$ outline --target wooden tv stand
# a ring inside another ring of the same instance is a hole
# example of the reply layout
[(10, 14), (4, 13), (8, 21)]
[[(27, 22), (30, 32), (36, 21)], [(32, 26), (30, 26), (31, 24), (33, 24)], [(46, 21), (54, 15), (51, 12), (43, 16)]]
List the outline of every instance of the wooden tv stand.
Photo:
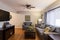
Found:
[(1, 28), (0, 29), (0, 40), (8, 40), (8, 38), (12, 36), (14, 33), (14, 28), (15, 30), (14, 25), (12, 25), (12, 26), (4, 28), (5, 29)]

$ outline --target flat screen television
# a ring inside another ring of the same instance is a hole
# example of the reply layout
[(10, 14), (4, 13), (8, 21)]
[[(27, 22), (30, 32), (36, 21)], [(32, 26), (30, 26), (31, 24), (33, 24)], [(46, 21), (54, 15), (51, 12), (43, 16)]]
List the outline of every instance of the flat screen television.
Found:
[(49, 10), (49, 11), (45, 13), (45, 24), (48, 25), (56, 27), (60, 27), (60, 7), (56, 7), (58, 8), (55, 8), (51, 10)]
[(10, 13), (6, 11), (0, 9), (0, 21), (9, 21), (10, 19)]

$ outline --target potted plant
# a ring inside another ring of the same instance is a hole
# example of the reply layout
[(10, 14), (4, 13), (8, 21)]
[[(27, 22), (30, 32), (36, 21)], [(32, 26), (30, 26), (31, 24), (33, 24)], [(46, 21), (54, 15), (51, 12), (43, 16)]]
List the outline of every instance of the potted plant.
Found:
[(34, 32), (34, 26), (29, 26), (27, 30), (32, 32), (33, 30)]

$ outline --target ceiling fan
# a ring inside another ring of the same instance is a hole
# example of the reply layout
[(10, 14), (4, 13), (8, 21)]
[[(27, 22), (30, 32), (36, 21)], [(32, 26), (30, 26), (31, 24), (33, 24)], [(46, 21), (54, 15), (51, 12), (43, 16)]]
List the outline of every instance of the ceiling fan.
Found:
[(26, 7), (28, 9), (35, 8), (35, 7), (29, 4), (25, 4), (27, 5), (21, 5), (19, 6)]
[[(25, 5), (21, 4), (17, 6), (19, 6), (24, 7), (28, 9), (35, 8), (35, 7), (29, 4), (27, 4)], [(17, 11), (15, 12), (20, 13), (22, 11)]]

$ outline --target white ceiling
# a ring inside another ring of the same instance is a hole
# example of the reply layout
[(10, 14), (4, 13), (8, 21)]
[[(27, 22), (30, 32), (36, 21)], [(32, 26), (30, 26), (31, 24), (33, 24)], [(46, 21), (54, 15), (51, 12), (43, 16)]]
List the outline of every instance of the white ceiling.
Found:
[[(56, 1), (57, 0), (0, 0), (2, 2), (5, 4), (6, 4), (10, 7), (14, 9), (16, 11), (40, 11), (44, 9)], [(23, 5), (27, 5), (25, 4), (30, 4), (36, 8), (28, 9), (26, 9), (26, 8), (19, 5)]]

